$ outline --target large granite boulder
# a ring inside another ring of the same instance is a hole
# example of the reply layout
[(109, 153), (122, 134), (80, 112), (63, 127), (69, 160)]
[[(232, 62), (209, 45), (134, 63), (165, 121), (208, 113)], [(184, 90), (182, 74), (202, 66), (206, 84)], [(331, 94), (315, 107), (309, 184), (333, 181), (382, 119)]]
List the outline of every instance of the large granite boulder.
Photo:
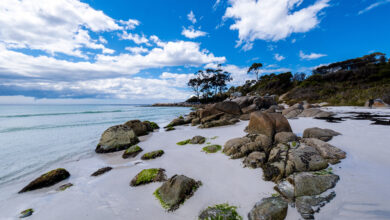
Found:
[(303, 138), (302, 141), (303, 142), (308, 145), (315, 148), (321, 155), (323, 158), (328, 159), (331, 163), (335, 163), (339, 162), (339, 160), (343, 159), (346, 157), (346, 153), (340, 149), (321, 140), (314, 138)]
[(148, 129), (148, 126), (144, 124), (144, 123), (139, 120), (131, 120), (124, 123), (124, 126), (126, 126), (132, 129), (137, 136), (140, 136), (147, 135), (150, 129)]
[(21, 190), (18, 192), (21, 193), (38, 189), (51, 186), (63, 180), (67, 179), (70, 175), (70, 173), (66, 170), (62, 168), (57, 168), (59, 169), (52, 170), (42, 175), (31, 182)]
[(164, 207), (171, 211), (178, 209), (180, 204), (182, 204), (186, 199), (190, 198), (197, 189), (201, 184), (201, 182), (185, 176), (183, 175), (174, 175), (164, 183), (161, 187), (156, 190), (155, 194), (160, 200), (160, 201)]
[(297, 117), (298, 115), (302, 113), (304, 109), (302, 104), (300, 103), (296, 103), (296, 104), (288, 108), (283, 110), (282, 112), (282, 116), (283, 115), (288, 119)]
[(303, 219), (314, 219), (314, 215), (315, 213), (320, 211), (320, 208), (327, 204), (329, 202), (336, 196), (335, 192), (332, 192), (327, 195), (322, 196), (303, 196), (296, 198), (295, 204), (298, 211), (301, 215)]
[(241, 113), (241, 109), (239, 105), (235, 102), (229, 101), (226, 101), (222, 102), (216, 103), (214, 107), (218, 110), (222, 112), (234, 115), (240, 115)]
[(334, 136), (342, 135), (341, 134), (337, 132), (330, 129), (323, 129), (316, 127), (312, 127), (314, 128), (308, 128), (304, 130), (303, 134), (303, 138), (315, 138), (319, 139), (323, 141), (327, 141), (331, 140)]
[(269, 137), (259, 134), (261, 135), (248, 135), (247, 137), (237, 138), (232, 139), (226, 142), (224, 146), (223, 152), (227, 155), (231, 157), (233, 159), (241, 158), (248, 155), (249, 154), (254, 151), (268, 151), (272, 143), (272, 141)]
[(320, 154), (316, 149), (310, 146), (308, 146), (304, 144), (300, 144), (300, 146), (296, 148), (291, 149), (289, 152), (288, 158), (294, 165), (295, 170), (300, 172), (305, 171), (315, 171), (324, 169), (328, 167), (328, 163)]
[(257, 106), (255, 104), (251, 104), (253, 105), (250, 105), (246, 107), (242, 108), (242, 112), (243, 114), (247, 114), (255, 111), (258, 110)]
[(202, 109), (198, 110), (197, 115), (202, 119), (206, 117), (220, 113), (222, 112), (220, 111), (219, 110), (215, 108), (215, 104), (210, 104), (205, 107), (205, 109)]
[(244, 137), (240, 138), (235, 138), (231, 139), (225, 143), (223, 150), (223, 154), (224, 153), (229, 156), (232, 155), (239, 153), (242, 146), (251, 142), (251, 139), (247, 137)]
[(334, 187), (339, 179), (339, 176), (330, 173), (320, 174), (313, 172), (301, 172), (299, 173), (295, 173), (289, 176), (286, 180), (294, 185), (294, 197), (307, 196), (311, 196), (318, 195)]
[(271, 107), (273, 105), (277, 105), (277, 102), (275, 97), (273, 96), (265, 96), (263, 97), (259, 97), (255, 98), (253, 102), (259, 110), (260, 109), (267, 109)]
[(248, 127), (248, 132), (250, 133), (263, 134), (271, 138), (273, 138), (276, 133), (281, 132), (292, 132), (290, 125), (287, 119), (282, 115), (278, 113), (263, 113), (259, 111), (251, 113), (250, 120)]
[(318, 108), (308, 108), (310, 109), (305, 109), (303, 112), (298, 115), (298, 117), (329, 117), (335, 114), (331, 112), (327, 112), (322, 110)]
[(240, 96), (242, 97), (238, 97), (231, 100), (233, 102), (237, 103), (240, 107), (241, 108), (247, 107), (248, 106), (253, 102), (253, 98), (249, 96)]
[(270, 198), (265, 198), (263, 199), (255, 205), (249, 213), (248, 215), (248, 219), (251, 220), (281, 220), (285, 219), (286, 215), (287, 215), (288, 203), (281, 198), (279, 197), (268, 197)]
[(111, 127), (104, 131), (97, 146), (95, 150), (96, 153), (105, 153), (123, 150), (139, 142), (139, 140), (137, 136), (134, 131), (130, 127), (122, 125), (117, 125)]

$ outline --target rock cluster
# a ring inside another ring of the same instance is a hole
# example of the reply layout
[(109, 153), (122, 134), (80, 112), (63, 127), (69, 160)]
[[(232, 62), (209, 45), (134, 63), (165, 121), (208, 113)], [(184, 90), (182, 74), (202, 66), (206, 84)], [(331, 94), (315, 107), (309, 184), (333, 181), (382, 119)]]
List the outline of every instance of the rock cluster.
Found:
[(249, 134), (243, 137), (231, 139), (225, 143), (223, 152), (233, 159), (240, 158), (244, 158), (243, 163), (245, 166), (263, 169), (263, 176), (265, 180), (277, 183), (276, 189), (280, 194), (280, 196), (267, 198), (256, 204), (248, 216), (249, 219), (284, 219), (287, 209), (287, 202), (297, 202), (298, 210), (303, 218), (308, 219), (312, 218), (314, 211), (318, 210), (318, 206), (331, 199), (331, 196), (322, 196), (321, 194), (334, 187), (339, 178), (330, 171), (325, 169), (329, 166), (329, 163), (334, 164), (346, 157), (346, 153), (338, 148), (325, 142), (331, 139), (334, 136), (341, 134), (330, 129), (310, 128), (305, 130), (302, 138), (298, 137), (293, 133), (287, 120), (282, 114), (276, 113), (268, 113), (257, 111), (251, 114), (249, 125), (246, 130)]
[(312, 105), (306, 102), (299, 102), (301, 103), (297, 103), (290, 107), (282, 111), (283, 116), (284, 116), (288, 119), (299, 117), (322, 117), (320, 118), (326, 117), (330, 117), (334, 115), (334, 113), (330, 112), (324, 111), (318, 108), (321, 105)]

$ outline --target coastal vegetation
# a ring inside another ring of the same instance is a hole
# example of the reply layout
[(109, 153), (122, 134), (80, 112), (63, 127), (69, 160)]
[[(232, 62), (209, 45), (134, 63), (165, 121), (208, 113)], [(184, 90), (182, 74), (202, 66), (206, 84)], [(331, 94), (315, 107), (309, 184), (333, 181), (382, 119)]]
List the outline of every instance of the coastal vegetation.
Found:
[[(263, 96), (267, 94), (274, 94), (280, 96), (278, 101), (284, 101), (289, 104), (293, 104), (304, 100), (315, 103), (326, 102), (332, 105), (353, 105), (360, 106), (364, 105), (367, 100), (379, 98), (390, 104), (390, 62), (383, 53), (373, 53), (365, 56), (321, 66), (313, 69), (311, 74), (307, 74), (299, 72), (293, 74), (292, 72), (264, 74), (258, 78), (259, 69), (262, 67), (261, 63), (253, 63), (246, 72), (256, 74), (257, 80), (247, 80), (243, 85), (237, 86), (233, 86), (226, 90), (226, 85), (220, 90), (214, 89), (214, 93), (209, 92), (209, 84), (202, 81), (203, 77), (198, 77), (190, 80), (188, 85), (194, 89), (198, 88), (196, 94), (185, 102), (192, 103), (209, 103), (221, 101), (234, 94), (249, 95), (258, 95)], [(200, 82), (195, 85), (194, 82)], [(229, 82), (227, 79), (224, 83)], [(215, 72), (211, 71), (213, 75)]]

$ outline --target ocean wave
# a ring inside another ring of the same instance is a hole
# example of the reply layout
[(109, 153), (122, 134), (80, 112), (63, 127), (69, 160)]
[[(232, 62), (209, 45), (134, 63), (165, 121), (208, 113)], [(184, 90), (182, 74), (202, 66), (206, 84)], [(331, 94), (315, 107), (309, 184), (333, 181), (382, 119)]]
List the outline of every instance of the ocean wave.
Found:
[(97, 125), (112, 124), (121, 123), (121, 121), (106, 121), (102, 122), (98, 122), (82, 123), (69, 124), (57, 125), (43, 125), (27, 127), (13, 127), (1, 130), (0, 129), (0, 133), (4, 133), (15, 132), (31, 130), (35, 130), (52, 129), (70, 127), (91, 126)]
[(48, 113), (30, 114), (12, 115), (6, 115), (0, 116), (0, 118), (18, 118), (31, 117), (48, 116), (52, 116), (69, 115), (88, 114), (95, 114), (108, 113), (112, 113), (125, 112), (122, 110), (112, 110), (110, 111), (91, 111), (73, 112), (54, 113)]

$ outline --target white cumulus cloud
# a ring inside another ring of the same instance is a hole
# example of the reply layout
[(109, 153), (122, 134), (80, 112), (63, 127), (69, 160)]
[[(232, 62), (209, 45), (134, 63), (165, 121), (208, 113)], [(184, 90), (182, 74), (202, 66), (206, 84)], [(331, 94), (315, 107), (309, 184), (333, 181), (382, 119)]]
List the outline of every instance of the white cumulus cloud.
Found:
[(183, 28), (182, 32), (182, 36), (183, 35), (188, 38), (192, 39), (200, 37), (207, 35), (207, 33), (200, 30), (196, 30), (192, 27), (188, 28), (187, 30), (187, 28)]
[(197, 21), (195, 15), (193, 12), (194, 11), (190, 11), (189, 15), (188, 13), (187, 16), (188, 20), (192, 22), (194, 25)]
[(284, 60), (285, 58), (285, 57), (279, 54), (275, 54), (274, 56), (275, 60), (280, 61)]
[(231, 30), (238, 30), (239, 41), (237, 45), (239, 46), (243, 44), (246, 45), (244, 49), (252, 49), (252, 42), (257, 39), (272, 41), (278, 41), (286, 38), (295, 33), (305, 33), (316, 27), (320, 22), (318, 15), (320, 11), (329, 6), (329, 0), (318, 0), (313, 4), (304, 8), (299, 8), (304, 0), (229, 0), (230, 5), (227, 9), (223, 17), (225, 19), (231, 18), (235, 21), (230, 27)]

